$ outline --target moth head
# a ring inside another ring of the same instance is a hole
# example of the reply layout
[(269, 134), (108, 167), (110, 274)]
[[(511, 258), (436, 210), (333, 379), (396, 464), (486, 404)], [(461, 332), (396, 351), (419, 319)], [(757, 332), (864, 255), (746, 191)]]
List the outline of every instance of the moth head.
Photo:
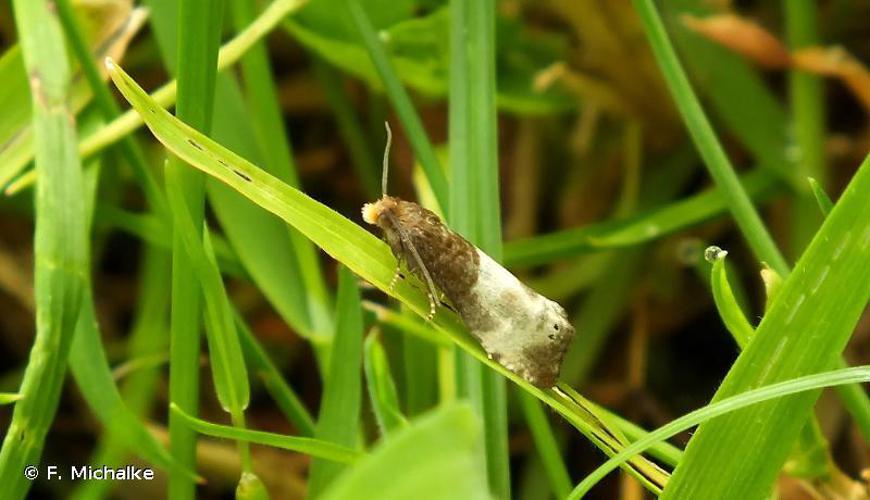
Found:
[(395, 210), (397, 203), (396, 199), (392, 197), (386, 196), (374, 202), (364, 204), (362, 208), (362, 218), (366, 223), (383, 227), (385, 223), (383, 214), (389, 211)]

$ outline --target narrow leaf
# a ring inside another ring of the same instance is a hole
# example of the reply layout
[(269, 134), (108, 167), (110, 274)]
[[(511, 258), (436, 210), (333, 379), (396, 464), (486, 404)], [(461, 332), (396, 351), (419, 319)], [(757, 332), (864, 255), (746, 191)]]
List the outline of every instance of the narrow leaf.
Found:
[[(359, 290), (356, 283), (356, 277), (343, 266), (339, 272), (339, 287), (337, 299), (337, 326), (329, 363), (329, 375), (325, 384), (315, 435), (319, 439), (325, 440), (351, 448), (356, 448), (360, 436), (362, 341), (363, 324)], [(342, 469), (340, 465), (315, 460), (312, 465), (308, 483), (308, 498), (316, 498), (338, 476)]]
[(322, 459), (343, 463), (350, 463), (358, 459), (362, 454), (355, 450), (326, 441), (310, 438), (289, 436), (273, 433), (215, 424), (193, 417), (184, 412), (173, 402), (170, 406), (171, 412), (180, 418), (192, 429), (202, 434), (214, 437), (254, 443), (298, 452)]

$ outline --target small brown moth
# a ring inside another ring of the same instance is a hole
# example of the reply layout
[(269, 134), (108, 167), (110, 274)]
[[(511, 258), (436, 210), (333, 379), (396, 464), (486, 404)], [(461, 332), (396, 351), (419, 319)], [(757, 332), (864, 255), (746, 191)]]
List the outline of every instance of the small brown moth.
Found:
[[(537, 387), (549, 388), (555, 385), (563, 358), (575, 331), (562, 307), (532, 290), (486, 254), (446, 226), (437, 215), (415, 203), (386, 195), (389, 150), (391, 141), (391, 132), (387, 123), (387, 144), (384, 156), (381, 199), (363, 206), (362, 213), (364, 221), (379, 227), (396, 258), (425, 284), (430, 306), (430, 319), (434, 316), (441, 294), (445, 296), (490, 357)], [(398, 267), (391, 286), (399, 276)]]

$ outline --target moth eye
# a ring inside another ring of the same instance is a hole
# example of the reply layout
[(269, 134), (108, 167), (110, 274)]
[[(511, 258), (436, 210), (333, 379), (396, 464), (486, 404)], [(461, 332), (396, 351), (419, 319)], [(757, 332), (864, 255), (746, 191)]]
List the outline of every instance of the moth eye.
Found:
[(559, 326), (558, 324), (554, 324), (553, 327), (557, 332), (559, 330)]

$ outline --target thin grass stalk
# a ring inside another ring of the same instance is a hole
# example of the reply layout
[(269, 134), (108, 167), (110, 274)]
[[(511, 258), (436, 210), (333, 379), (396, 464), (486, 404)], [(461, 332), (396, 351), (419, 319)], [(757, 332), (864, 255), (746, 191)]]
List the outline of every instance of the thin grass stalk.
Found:
[(367, 196), (371, 199), (375, 199), (381, 196), (379, 166), (373, 161), (376, 157), (370, 147), (349, 97), (342, 87), (342, 75), (319, 58), (312, 61), (314, 73), (321, 84), (328, 104), (336, 119), (339, 133), (348, 150), (353, 161), (353, 165)]
[(743, 235), (758, 260), (767, 263), (784, 277), (789, 271), (789, 266), (764, 225), (717, 138), (714, 131), (701, 106), (677, 57), (676, 53), (652, 0), (631, 0), (640, 17), (644, 28), (650, 41), (653, 52), (672, 95), (688, 130), (712, 178), (721, 189), (728, 202), (728, 207)]
[[(183, 0), (179, 2), (178, 56), (178, 101), (176, 107), (176, 116), (205, 133), (210, 129), (217, 53), (223, 7), (223, 1), (211, 2), (207, 0)], [(170, 363), (169, 384), (170, 400), (188, 415), (198, 415), (201, 296), (192, 263), (183, 245), (182, 236), (174, 228), (173, 235), (173, 265), (170, 325)], [(204, 180), (201, 174), (195, 173), (184, 167), (177, 158), (168, 160), (165, 174), (167, 183), (176, 183), (187, 206), (170, 206), (173, 212), (184, 211), (198, 232), (202, 232), (204, 207)], [(196, 433), (175, 413), (169, 412), (170, 449), (175, 459), (184, 466), (195, 469), (196, 459)], [(178, 473), (170, 473), (169, 496), (174, 499), (195, 498), (195, 484), (190, 478)]]
[[(824, 143), (825, 139), (825, 109), (823, 89), (821, 77), (793, 68), (789, 73), (789, 93), (794, 130), (793, 167), (802, 178), (810, 177), (815, 178), (824, 187), (827, 183), (827, 178)], [(782, 1), (785, 16), (787, 36), (791, 50), (796, 50), (819, 43), (818, 30), (816, 25), (818, 18), (817, 2), (796, 2)], [(798, 255), (811, 239), (822, 220), (813, 198), (804, 193), (795, 198), (792, 212), (790, 249), (793, 254)]]
[(36, 312), (36, 336), (19, 391), (21, 398), (16, 404), (0, 453), (0, 497), (9, 499), (24, 498), (32, 482), (25, 478), (25, 466), (38, 463), (47, 433), (54, 418), (63, 384), (68, 356), (88, 275), (84, 185), (76, 147), (75, 121), (67, 102), (71, 78), (60, 24), (50, 1), (16, 0), (13, 5), (26, 68), (30, 78), (36, 169), (44, 176), (36, 191), (36, 224), (34, 245)]
[[(282, 19), (305, 4), (307, 0), (274, 0), (245, 30), (222, 46), (218, 56), (218, 72), (223, 71), (233, 65), (255, 44), (274, 29)], [(95, 132), (80, 139), (78, 146), (80, 159), (85, 160), (132, 133), (143, 125), (142, 117), (133, 110), (128, 110)], [(175, 104), (177, 97), (177, 80), (172, 80), (153, 92), (151, 96), (165, 108)], [(33, 170), (22, 175), (6, 187), (6, 193), (12, 195), (33, 184), (36, 180), (37, 172)], [(33, 158), (24, 156), (16, 167), (17, 171), (23, 170)]]
[[(495, 3), (488, 0), (470, 2), (455, 0), (450, 3), (450, 150), (451, 166), (451, 208), (449, 215), (450, 225), (498, 262), (502, 254), (497, 143), (497, 116), (495, 102)], [(464, 355), (459, 360), (464, 372), (460, 380), (465, 393), (470, 397), (484, 421), (484, 437), (490, 490), (499, 498), (510, 498), (510, 472), (507, 444), (507, 427), (506, 386), (503, 378), (485, 369), (476, 361)]]
[[(96, 64), (79, 27), (70, 0), (57, 0), (56, 5), (59, 18), (63, 26), (67, 38), (74, 53), (80, 64), (85, 77), (93, 94), (95, 103), (102, 114), (106, 122), (110, 122), (120, 116), (120, 108), (114, 99), (100, 74)], [(118, 148), (122, 156), (131, 168), (144, 193), (150, 207), (157, 211), (158, 215), (167, 216), (167, 210), (166, 201), (154, 176), (149, 168), (143, 151), (133, 136), (126, 136), (119, 141)]]
[[(265, 43), (261, 41), (252, 45), (240, 61), (241, 71), (256, 138), (264, 155), (267, 169), (292, 186), (298, 187), (300, 183), (289, 136), (282, 114)], [(296, 251), (296, 257), (308, 297), (309, 328), (317, 333), (324, 334), (330, 333), (333, 327), (333, 321), (330, 315), (332, 306), (330, 296), (313, 245), (292, 228), (288, 228), (291, 241)], [(257, 21), (256, 4), (253, 0), (231, 0), (233, 21), (239, 36)]]
[[(160, 356), (168, 354), (168, 334), (166, 326), (166, 316), (169, 304), (169, 297), (165, 292), (165, 285), (171, 278), (171, 256), (168, 251), (150, 246), (145, 251), (140, 267), (141, 282), (136, 317), (127, 346), (127, 359), (139, 359), (156, 355)], [(150, 370), (139, 370), (124, 378), (121, 388), (123, 399), (129, 409), (136, 415), (146, 416), (154, 401), (162, 373), (154, 368)], [(114, 432), (103, 435), (90, 461), (95, 466), (121, 464), (128, 452), (123, 442)], [(73, 500), (98, 500), (106, 497), (107, 492), (112, 491), (113, 481), (87, 481), (79, 486), (72, 494)]]
[(389, 59), (383, 45), (359, 0), (345, 0), (344, 4), (379, 75), (389, 98), (404, 127), (415, 154), (422, 167), (443, 212), (448, 216), (448, 183), (431, 143), (429, 141), (420, 119), (407, 92), (404, 88)]
[[(713, 179), (724, 193), (730, 210), (738, 226), (759, 260), (767, 263), (784, 278), (789, 274), (790, 268), (763, 224), (723, 150), (692, 89), (652, 0), (633, 0), (633, 4), (640, 16), (656, 58), (686, 125)], [(859, 388), (846, 387), (838, 391), (850, 413), (856, 417), (862, 430), (870, 429), (870, 397)], [(808, 93), (801, 95), (801, 101), (807, 101), (799, 106), (808, 108), (800, 113), (805, 120), (814, 119), (816, 123), (806, 124), (807, 129), (799, 133), (805, 135), (810, 154), (821, 155), (815, 142), (820, 131), (811, 128), (819, 127), (819, 111), (814, 109)], [(801, 11), (791, 15), (806, 16), (806, 12)], [(841, 360), (839, 366), (847, 365)]]

